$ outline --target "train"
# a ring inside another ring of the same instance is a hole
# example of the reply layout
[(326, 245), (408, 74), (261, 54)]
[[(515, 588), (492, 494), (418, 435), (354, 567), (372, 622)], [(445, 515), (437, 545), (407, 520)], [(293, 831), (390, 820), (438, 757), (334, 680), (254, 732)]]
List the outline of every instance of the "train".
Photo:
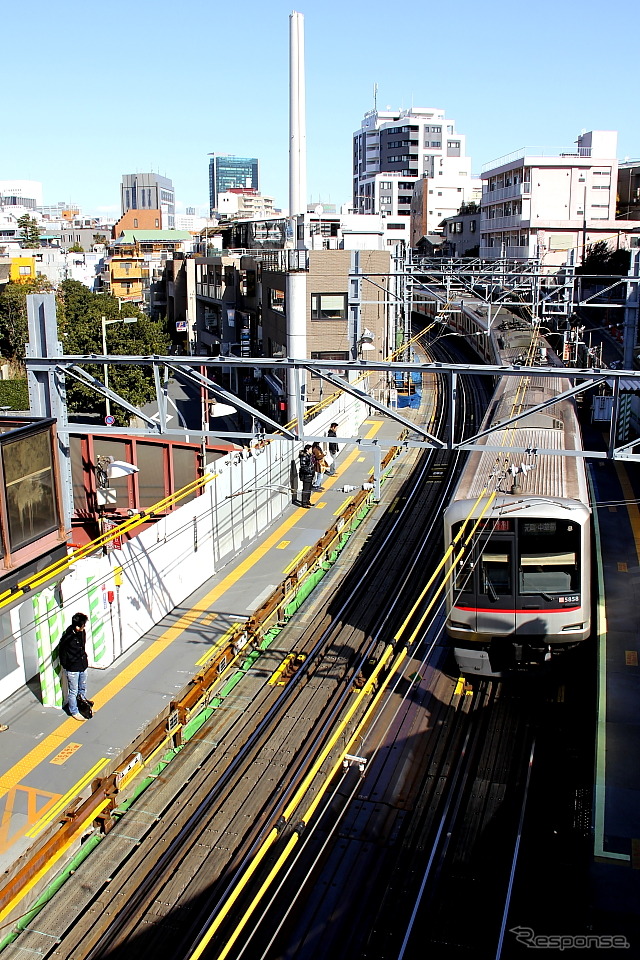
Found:
[[(449, 547), (446, 628), (461, 675), (499, 678), (538, 667), (587, 639), (591, 629), (591, 520), (585, 462), (581, 454), (581, 434), (574, 402), (571, 398), (560, 400), (478, 440), (483, 446), (523, 448), (527, 453), (478, 451), (470, 453), (444, 516), (445, 544)], [(559, 369), (558, 377), (501, 376), (483, 423), (483, 430), (556, 397), (571, 386)], [(505, 324), (497, 340), (502, 364), (560, 364), (547, 341), (527, 323)], [(538, 453), (543, 449), (565, 450), (566, 456)]]

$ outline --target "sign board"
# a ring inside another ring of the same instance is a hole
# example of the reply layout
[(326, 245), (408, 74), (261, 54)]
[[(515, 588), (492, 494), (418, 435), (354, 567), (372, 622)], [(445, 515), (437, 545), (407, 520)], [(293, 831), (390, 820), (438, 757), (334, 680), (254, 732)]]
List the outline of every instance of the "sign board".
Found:
[[(122, 549), (122, 536), (115, 536), (112, 540), (105, 544), (105, 551), (108, 553), (115, 549)], [(107, 533), (118, 528), (118, 523), (111, 519), (106, 517), (102, 519), (102, 533)]]
[(115, 423), (115, 417), (112, 415), (109, 415), (105, 416), (105, 424), (109, 426), (113, 426)]
[(186, 320), (176, 321), (176, 332), (187, 332), (188, 326)]

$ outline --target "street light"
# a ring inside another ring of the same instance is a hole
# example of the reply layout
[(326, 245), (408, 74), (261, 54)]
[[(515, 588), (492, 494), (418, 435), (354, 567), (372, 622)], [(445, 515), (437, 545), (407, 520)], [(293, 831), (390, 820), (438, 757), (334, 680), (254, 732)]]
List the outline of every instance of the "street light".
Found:
[[(101, 317), (102, 333), (102, 338), (103, 354), (107, 357), (106, 336), (106, 326), (119, 322), (128, 323), (135, 323), (139, 319), (135, 317), (117, 317), (108, 319), (104, 316)], [(108, 366), (109, 365), (105, 364), (104, 373), (104, 387), (109, 390)], [(110, 401), (107, 396), (105, 400), (106, 410), (106, 415), (110, 417)]]

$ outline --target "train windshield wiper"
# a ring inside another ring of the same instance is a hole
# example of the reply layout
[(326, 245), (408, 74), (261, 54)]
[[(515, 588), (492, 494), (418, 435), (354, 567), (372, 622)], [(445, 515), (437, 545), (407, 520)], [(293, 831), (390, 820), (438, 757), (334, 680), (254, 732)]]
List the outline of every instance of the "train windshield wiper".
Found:
[(487, 593), (493, 601), (498, 601), (498, 595), (491, 581), (488, 578), (486, 582), (487, 589)]

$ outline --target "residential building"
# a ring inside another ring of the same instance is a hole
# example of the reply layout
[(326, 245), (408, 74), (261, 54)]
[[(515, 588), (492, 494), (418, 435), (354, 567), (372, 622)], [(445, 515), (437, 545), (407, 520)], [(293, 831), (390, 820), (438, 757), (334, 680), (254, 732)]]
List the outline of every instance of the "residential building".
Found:
[(145, 262), (145, 258), (135, 243), (119, 242), (113, 253), (104, 259), (101, 275), (101, 290), (115, 297), (119, 300), (134, 303), (143, 309), (145, 304), (145, 281), (148, 289), (149, 275), (149, 269)]
[(450, 256), (457, 257), (479, 256), (480, 232), (480, 206), (474, 202), (462, 206), (456, 215), (445, 219), (441, 225), (444, 235), (443, 252)]
[(209, 181), (210, 215), (218, 210), (219, 194), (227, 192), (234, 188), (250, 188), (257, 191), (259, 187), (259, 180), (258, 159), (237, 157), (231, 155), (211, 153), (209, 163)]
[(175, 207), (175, 196), (172, 180), (154, 173), (136, 173), (129, 175), (123, 175), (121, 185), (121, 210), (123, 215), (129, 210), (137, 210), (142, 211), (161, 210), (161, 230), (174, 229)]
[(162, 213), (160, 209), (135, 209), (131, 208), (124, 213), (116, 223), (112, 226), (112, 236), (114, 240), (122, 235), (125, 231), (132, 230), (142, 230), (146, 231), (161, 230), (162, 218)]
[(274, 209), (274, 199), (263, 195), (251, 188), (231, 188), (229, 191), (218, 193), (218, 200), (217, 213), (220, 218), (254, 218), (273, 215), (276, 211)]
[(101, 275), (102, 289), (121, 300), (135, 302), (153, 318), (166, 314), (167, 304), (165, 270), (170, 259), (192, 251), (193, 237), (188, 231), (132, 230), (123, 232), (111, 246), (111, 253), (104, 261)]
[(492, 260), (502, 256), (520, 258), (540, 257), (544, 266), (556, 267), (566, 262), (568, 251), (575, 250), (580, 261), (588, 247), (602, 239), (627, 247), (629, 232), (634, 226), (633, 220), (616, 220), (616, 190), (618, 182), (617, 135), (616, 131), (592, 131), (579, 136), (575, 146), (563, 149), (525, 148), (486, 164), (482, 174), (483, 183), (480, 256)]
[(408, 242), (412, 199), (415, 185), (425, 178), (429, 180), (424, 207), (424, 222), (421, 227), (421, 234), (433, 233), (443, 218), (456, 212), (463, 203), (471, 201), (479, 185), (471, 176), (471, 159), (466, 156), (465, 137), (456, 131), (455, 121), (447, 118), (444, 110), (432, 108), (413, 108), (399, 111), (369, 111), (362, 120), (360, 130), (353, 134), (353, 210), (362, 213), (381, 213), (387, 217), (389, 230), (394, 230), (398, 240)]
[(617, 202), (616, 215), (619, 219), (640, 220), (640, 160), (621, 162), (618, 167)]
[[(284, 217), (232, 223), (224, 233), (227, 248), (215, 254), (207, 242), (207, 255), (168, 263), (167, 316), (178, 350), (206, 355), (226, 355), (280, 357), (287, 353), (287, 290), (289, 274), (304, 272), (306, 279), (306, 335), (308, 356), (313, 359), (349, 360), (360, 357), (364, 330), (372, 336), (366, 343), (367, 359), (380, 360), (392, 350), (394, 306), (386, 291), (394, 250), (387, 246), (382, 216), (309, 214), (299, 215), (292, 234), (290, 219)], [(286, 384), (283, 375), (253, 373), (240, 381), (235, 368), (226, 371), (229, 381), (224, 385), (277, 420), (286, 414)], [(349, 309), (350, 286), (349, 275), (358, 260), (358, 250), (366, 250), (366, 269), (376, 275), (376, 282), (363, 293), (361, 306)], [(310, 404), (327, 395), (327, 384), (319, 377), (309, 377), (305, 397)], [(292, 235), (298, 233), (307, 249), (292, 250)], [(369, 387), (382, 390), (384, 385), (372, 376)]]

